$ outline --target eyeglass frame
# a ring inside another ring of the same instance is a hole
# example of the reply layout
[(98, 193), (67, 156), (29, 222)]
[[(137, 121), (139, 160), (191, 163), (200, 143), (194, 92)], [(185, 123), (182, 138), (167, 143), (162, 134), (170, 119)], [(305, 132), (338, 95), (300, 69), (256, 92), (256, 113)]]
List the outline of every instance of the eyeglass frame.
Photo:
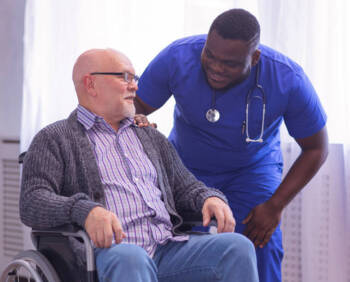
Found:
[[(124, 81), (129, 84), (132, 82), (136, 83), (137, 85), (140, 78), (139, 76), (128, 72), (93, 72), (89, 74), (92, 75), (110, 75), (123, 76)], [(130, 76), (132, 77), (130, 81), (129, 79), (129, 75)]]

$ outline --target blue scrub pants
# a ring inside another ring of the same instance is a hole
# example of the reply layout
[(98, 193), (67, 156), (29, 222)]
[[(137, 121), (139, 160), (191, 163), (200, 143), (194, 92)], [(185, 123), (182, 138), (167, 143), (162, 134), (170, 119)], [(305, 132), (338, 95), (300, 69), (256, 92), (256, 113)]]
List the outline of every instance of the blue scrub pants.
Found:
[[(260, 282), (282, 282), (281, 274), (281, 270), (283, 254), (282, 239), (282, 233), (279, 225), (271, 237), (270, 241), (262, 248), (256, 248), (256, 252), (258, 265), (258, 269)], [(245, 225), (241, 224), (237, 224), (235, 231), (242, 234), (245, 228)]]
[(219, 281), (226, 282), (230, 281), (249, 282), (259, 281), (258, 277), (254, 247), (250, 241), (242, 235), (233, 233), (222, 233), (215, 235), (191, 235), (189, 240), (185, 242), (168, 242), (167, 244), (158, 246), (154, 255), (153, 259), (149, 257), (145, 250), (138, 246), (129, 244), (115, 244), (108, 248), (95, 250), (97, 271), (100, 282), (104, 281), (153, 282), (157, 281), (166, 282), (210, 282)]

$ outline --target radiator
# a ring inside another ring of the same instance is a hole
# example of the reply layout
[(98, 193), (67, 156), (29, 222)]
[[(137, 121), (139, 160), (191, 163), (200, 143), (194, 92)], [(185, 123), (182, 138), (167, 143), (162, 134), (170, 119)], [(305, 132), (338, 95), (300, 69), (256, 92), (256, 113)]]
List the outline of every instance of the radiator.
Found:
[[(284, 211), (282, 218), (283, 242), (285, 253), (282, 268), (283, 282), (350, 282), (350, 255), (349, 230), (349, 208), (350, 200), (346, 178), (349, 173), (346, 169), (344, 154), (346, 148), (341, 144), (331, 144), (329, 148), (329, 155), (326, 161), (317, 174), (303, 190), (293, 200)], [(298, 156), (300, 151), (296, 143), (283, 145), (283, 153), (286, 172)]]
[(28, 247), (31, 247), (28, 228), (21, 224), (19, 217), (19, 202), (20, 180), (20, 167), (17, 160), (19, 153), (19, 140), (0, 138), (0, 271), (4, 268), (7, 263), (20, 251)]

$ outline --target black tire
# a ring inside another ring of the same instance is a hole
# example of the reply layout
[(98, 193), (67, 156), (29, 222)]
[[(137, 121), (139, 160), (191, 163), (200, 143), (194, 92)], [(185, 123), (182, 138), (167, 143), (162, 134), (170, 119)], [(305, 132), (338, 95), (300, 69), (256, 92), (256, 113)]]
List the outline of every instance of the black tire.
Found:
[(14, 275), (19, 271), (23, 271), (24, 270), (31, 275), (31, 281), (37, 281), (35, 276), (39, 277), (44, 282), (61, 282), (55, 270), (50, 263), (46, 258), (46, 257), (39, 252), (34, 250), (27, 250), (20, 253), (14, 257), (13, 261), (9, 264), (7, 266), (2, 274), (0, 278), (0, 282), (15, 281), (19, 280), (12, 280), (10, 273)]

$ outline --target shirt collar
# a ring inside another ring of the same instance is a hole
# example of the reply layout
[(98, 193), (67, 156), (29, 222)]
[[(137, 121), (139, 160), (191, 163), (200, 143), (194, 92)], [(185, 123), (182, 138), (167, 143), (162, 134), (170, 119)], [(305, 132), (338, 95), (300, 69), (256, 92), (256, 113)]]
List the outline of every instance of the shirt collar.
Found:
[[(99, 116), (90, 111), (81, 105), (79, 104), (77, 108), (77, 120), (83, 125), (86, 130), (89, 130), (95, 125), (102, 122), (107, 124), (102, 117)], [(133, 119), (129, 118), (126, 118), (120, 122), (120, 126), (119, 129), (123, 129), (129, 126), (135, 126), (133, 122)], [(109, 124), (108, 127), (110, 127)]]

